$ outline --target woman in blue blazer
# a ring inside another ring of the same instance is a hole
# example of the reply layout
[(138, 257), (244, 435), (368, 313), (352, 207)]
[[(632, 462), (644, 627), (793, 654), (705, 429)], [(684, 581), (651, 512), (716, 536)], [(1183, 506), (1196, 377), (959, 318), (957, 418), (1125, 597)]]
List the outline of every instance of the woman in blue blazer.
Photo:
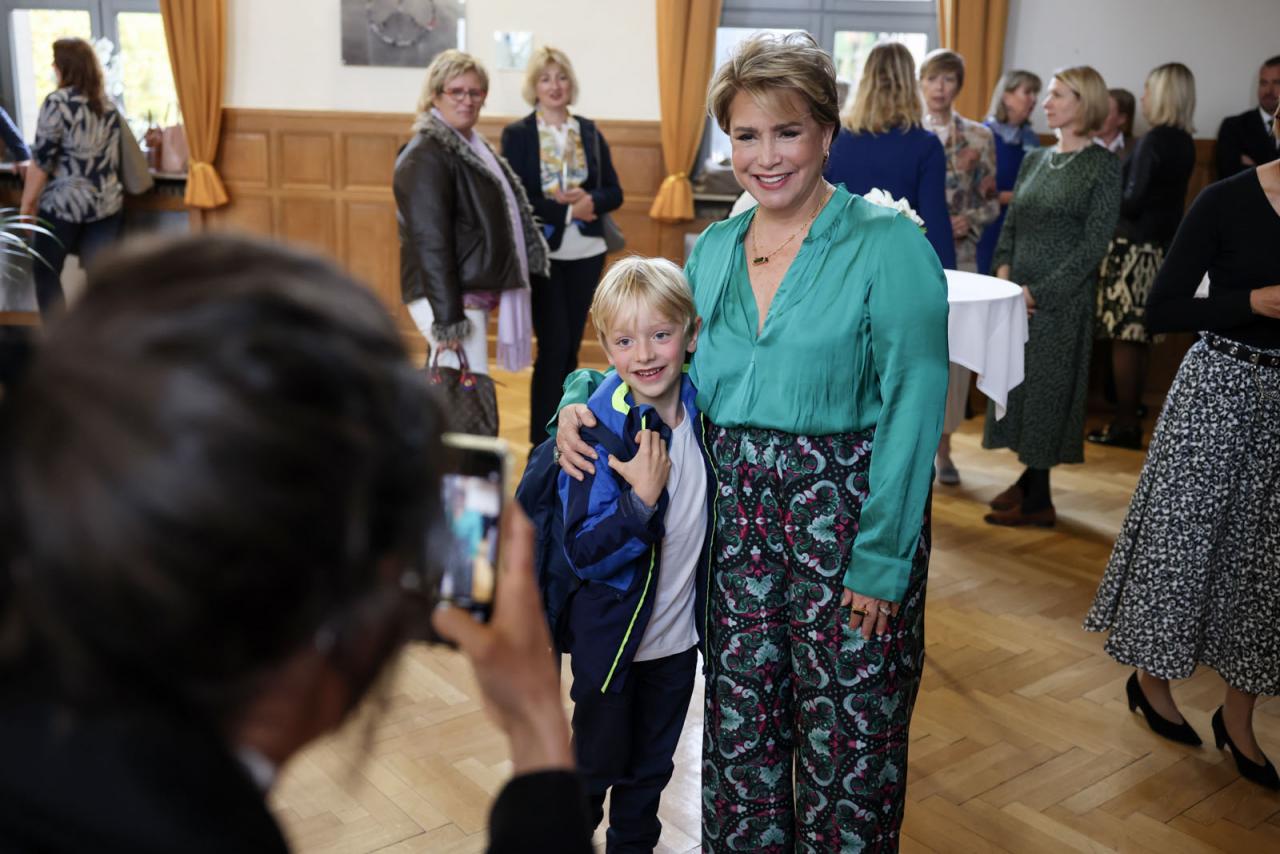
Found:
[(946, 156), (938, 138), (922, 128), (922, 110), (916, 82), (914, 59), (906, 47), (897, 41), (874, 46), (868, 57), (853, 101), (842, 117), (843, 126), (831, 147), (824, 177), (833, 184), (843, 184), (850, 193), (863, 194), (877, 188), (906, 200), (925, 222), (926, 236), (944, 268), (955, 269), (956, 255), (945, 194)]
[(552, 251), (550, 278), (531, 277), (533, 326), (538, 343), (531, 388), (530, 439), (535, 445), (545, 437), (544, 425), (555, 413), (564, 379), (577, 367), (577, 355), (592, 298), (604, 266), (607, 250), (601, 216), (622, 205), (623, 195), (604, 137), (594, 123), (569, 111), (579, 89), (569, 57), (554, 47), (536, 49), (528, 66), (522, 95), (535, 109), (531, 114), (507, 126), (502, 133), (502, 153), (520, 178)]

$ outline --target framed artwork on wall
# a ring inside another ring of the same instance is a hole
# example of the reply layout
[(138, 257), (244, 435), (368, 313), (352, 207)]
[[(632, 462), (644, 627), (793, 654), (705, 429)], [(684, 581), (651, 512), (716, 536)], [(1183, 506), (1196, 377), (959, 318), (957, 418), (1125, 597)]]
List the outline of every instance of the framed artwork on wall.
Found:
[(436, 55), (449, 48), (465, 49), (465, 0), (340, 0), (342, 60), (345, 65), (364, 66), (426, 67)]

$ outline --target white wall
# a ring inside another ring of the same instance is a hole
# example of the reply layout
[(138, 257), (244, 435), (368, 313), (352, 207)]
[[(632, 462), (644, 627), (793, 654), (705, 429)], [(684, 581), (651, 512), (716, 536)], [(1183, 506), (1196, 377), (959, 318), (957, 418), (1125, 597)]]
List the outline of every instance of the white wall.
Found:
[[(1124, 87), (1140, 98), (1146, 74), (1157, 65), (1180, 60), (1194, 72), (1197, 82), (1196, 137), (1214, 138), (1222, 118), (1256, 105), (1256, 75), (1263, 60), (1280, 52), (1280, 31), (1276, 27), (1280, 4), (1277, 0), (1072, 0), (1068, 3), (1045, 0), (1011, 0), (1004, 67), (1036, 71), (1047, 83), (1053, 69), (1078, 64), (1091, 64), (1104, 76), (1109, 87)], [(1041, 110), (1035, 112), (1036, 129), (1047, 131)]]
[[(656, 60), (656, 14), (653, 0), (470, 0), (466, 4), (467, 50), (477, 55), (491, 73), (491, 92), (484, 111), (490, 115), (519, 116), (530, 110), (520, 97), (523, 72), (495, 71), (494, 31), (532, 31), (535, 45), (550, 43), (564, 50), (573, 60), (582, 90), (576, 107), (585, 117), (654, 120), (660, 118)], [(228, 69), (225, 100), (228, 107), (282, 109), (387, 112), (412, 112), (425, 74), (422, 68), (347, 67), (341, 61), (339, 0), (228, 0)]]

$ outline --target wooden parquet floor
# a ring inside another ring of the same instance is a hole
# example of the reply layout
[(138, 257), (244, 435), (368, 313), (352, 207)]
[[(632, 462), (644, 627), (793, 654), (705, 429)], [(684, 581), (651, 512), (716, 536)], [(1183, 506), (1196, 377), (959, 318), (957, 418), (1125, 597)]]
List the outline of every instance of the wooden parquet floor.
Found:
[[(1135, 484), (1142, 457), (1134, 452), (1088, 447), (1085, 465), (1058, 468), (1052, 477), (1060, 523), (1054, 530), (999, 530), (980, 521), (987, 501), (1021, 471), (1012, 454), (980, 449), (980, 419), (971, 419), (953, 441), (964, 485), (934, 491), (934, 535), (927, 610), (928, 664), (913, 722), (903, 852), (1110, 852), (1280, 852), (1280, 798), (1239, 779), (1230, 758), (1209, 744), (1194, 750), (1156, 738), (1127, 708), (1123, 688), (1129, 671), (1102, 654), (1102, 639), (1080, 628)], [(510, 772), (504, 739), (486, 718), (467, 663), (449, 651), (418, 646), (405, 653), (380, 705), (336, 737), (315, 745), (288, 765), (272, 800), (296, 851), (337, 853), (482, 852), (488, 807)], [(676, 774), (663, 799), (663, 853), (698, 851), (701, 706), (695, 699), (678, 751)], [(1204, 669), (1174, 689), (1182, 708), (1203, 738), (1211, 739), (1209, 719), (1222, 697), (1222, 681)], [(528, 375), (498, 375), (505, 435), (523, 452), (527, 430)], [(1280, 700), (1260, 702), (1257, 719), (1259, 741), (1280, 760)]]

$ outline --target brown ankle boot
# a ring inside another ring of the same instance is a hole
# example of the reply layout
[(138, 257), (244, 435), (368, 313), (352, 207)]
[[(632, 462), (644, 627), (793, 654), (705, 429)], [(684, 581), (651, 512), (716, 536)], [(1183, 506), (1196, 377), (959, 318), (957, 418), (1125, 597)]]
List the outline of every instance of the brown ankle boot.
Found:
[(989, 524), (1014, 527), (1032, 525), (1040, 527), (1053, 527), (1056, 522), (1056, 512), (1052, 505), (1040, 510), (1024, 513), (1020, 505), (1006, 510), (997, 510), (984, 516), (984, 521)]
[(996, 496), (988, 503), (993, 510), (1002, 511), (1020, 507), (1024, 496), (1024, 490), (1017, 482)]

